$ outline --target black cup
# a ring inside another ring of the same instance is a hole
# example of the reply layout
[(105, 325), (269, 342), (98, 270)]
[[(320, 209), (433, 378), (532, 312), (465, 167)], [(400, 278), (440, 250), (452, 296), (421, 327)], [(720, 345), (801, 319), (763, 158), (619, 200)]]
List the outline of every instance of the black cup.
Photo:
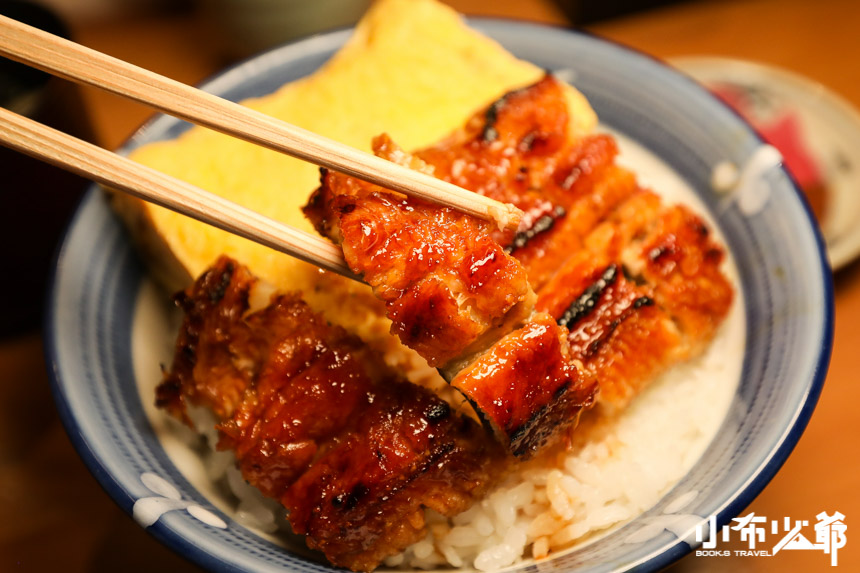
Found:
[[(4, 307), (0, 314), (0, 338), (36, 330), (41, 323), (43, 300), (54, 252), (64, 229), (89, 182), (84, 179), (4, 147), (0, 147), (0, 263), (3, 269), (0, 285), (0, 303)], [(77, 87), (66, 81), (51, 77), (42, 72), (0, 57), (0, 106), (85, 140), (94, 140)], [(51, 33), (69, 38), (68, 30), (54, 14), (43, 7), (28, 2), (4, 1), (0, 4), (0, 13)]]

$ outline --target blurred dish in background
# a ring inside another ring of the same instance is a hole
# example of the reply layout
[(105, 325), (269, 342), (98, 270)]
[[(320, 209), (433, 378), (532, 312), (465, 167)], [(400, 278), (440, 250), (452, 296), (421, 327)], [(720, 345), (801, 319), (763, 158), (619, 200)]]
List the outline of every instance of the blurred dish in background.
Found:
[(860, 113), (844, 100), (820, 84), (802, 76), (777, 68), (753, 62), (719, 57), (682, 57), (669, 62), (704, 85), (749, 121), (764, 139), (779, 150), (789, 171), (802, 189), (824, 235), (831, 264), (835, 271), (860, 255)]

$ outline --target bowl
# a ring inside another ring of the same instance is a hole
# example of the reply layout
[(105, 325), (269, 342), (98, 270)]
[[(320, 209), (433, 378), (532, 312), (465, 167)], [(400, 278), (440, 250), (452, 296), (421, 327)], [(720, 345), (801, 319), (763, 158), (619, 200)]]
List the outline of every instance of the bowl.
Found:
[[(747, 336), (737, 389), (720, 429), (699, 460), (670, 492), (644, 514), (591, 543), (540, 562), (539, 567), (589, 571), (656, 570), (685, 555), (697, 544), (695, 530), (704, 524), (723, 526), (748, 505), (781, 467), (803, 431), (821, 390), (832, 344), (833, 304), (831, 277), (822, 239), (797, 188), (780, 164), (780, 157), (736, 115), (691, 79), (644, 55), (594, 37), (563, 29), (511, 21), (473, 20), (469, 23), (520, 57), (571, 78), (590, 101), (607, 129), (620, 134), (666, 164), (689, 186), (725, 238), (735, 260)], [(145, 273), (123, 228), (99, 190), (93, 189), (80, 206), (61, 245), (49, 294), (46, 347), (56, 401), (68, 433), (83, 459), (111, 497), (156, 538), (204, 568), (220, 571), (333, 571), (304, 552), (289, 552), (269, 538), (244, 527), (214, 502), (212, 491), (192, 485), (199, 481), (182, 469), (146, 413), (151, 398), (143, 398), (137, 383), (142, 362), (158, 353), (151, 344), (172, 346), (171, 340), (147, 341), (146, 333), (165, 319), (140, 310), (152, 293)], [(263, 95), (318, 68), (350, 35), (348, 30), (321, 35), (267, 52), (210, 80), (202, 88), (233, 100)], [(181, 122), (162, 115), (134, 135), (125, 151), (155, 140), (175, 137), (189, 126)], [(729, 164), (742, 172), (741, 184), (728, 192), (712, 187), (715, 171)]]

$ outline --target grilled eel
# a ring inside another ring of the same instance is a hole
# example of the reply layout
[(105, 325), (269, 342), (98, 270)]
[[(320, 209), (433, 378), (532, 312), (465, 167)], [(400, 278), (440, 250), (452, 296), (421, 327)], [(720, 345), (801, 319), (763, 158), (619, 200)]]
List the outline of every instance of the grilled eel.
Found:
[(435, 146), (415, 153), (438, 177), (490, 197), (515, 204), (526, 213), (525, 223), (513, 238), (496, 232), (497, 241), (521, 264), (538, 296), (537, 309), (547, 313), (568, 329), (570, 355), (599, 386), (597, 401), (611, 409), (622, 408), (661, 372), (673, 364), (700, 354), (728, 313), (734, 292), (721, 267), (726, 254), (701, 217), (683, 205), (666, 205), (655, 193), (640, 186), (633, 173), (617, 164), (618, 146), (611, 136), (596, 133), (573, 141), (563, 137), (568, 119), (561, 86), (550, 74), (534, 85), (507, 94), (471, 118), (465, 126)]
[[(511, 452), (527, 456), (570, 428), (578, 413), (592, 401), (586, 395), (599, 383), (598, 403), (620, 409), (664, 369), (700, 353), (727, 314), (733, 298), (732, 287), (720, 268), (725, 253), (700, 217), (684, 206), (666, 206), (655, 193), (641, 187), (633, 173), (617, 164), (618, 146), (610, 135), (594, 134), (578, 139), (567, 137), (569, 118), (561, 84), (549, 74), (535, 84), (506, 94), (473, 116), (446, 139), (429, 148), (406, 155), (384, 134), (373, 141), (376, 153), (476, 192), (517, 206), (526, 214), (518, 233), (505, 233), (472, 218), (406, 198), (338, 173), (323, 172), (320, 185), (304, 210), (320, 232), (341, 245), (352, 269), (367, 278), (388, 306), (393, 331), (436, 366), (470, 401)], [(563, 337), (555, 355), (576, 371), (576, 380), (561, 382), (568, 374), (558, 370), (519, 380), (530, 385), (553, 380), (536, 391), (546, 398), (534, 401), (529, 417), (534, 438), (519, 444), (517, 430), (528, 426), (508, 422), (525, 407), (512, 396), (527, 394), (515, 381), (529, 372), (521, 360), (517, 376), (509, 369), (497, 378), (479, 372), (499, 372), (502, 337), (487, 324), (499, 324), (508, 332), (516, 324), (548, 324), (544, 312), (562, 327), (543, 341)], [(538, 296), (535, 315), (529, 313), (531, 299), (522, 276)], [(541, 435), (541, 424), (554, 425), (564, 415), (569, 421)], [(549, 414), (565, 410), (561, 405), (567, 398), (576, 402), (561, 416)], [(561, 391), (553, 396), (551, 389), (573, 389), (574, 398)], [(489, 267), (475, 265), (475, 261), (488, 261)], [(516, 320), (499, 319), (506, 312)]]
[[(566, 328), (544, 313), (534, 313), (535, 296), (522, 265), (505, 251), (492, 234), (491, 225), (448, 208), (405, 197), (357, 179), (326, 171), (322, 177), (323, 183), (304, 209), (319, 231), (341, 244), (348, 265), (372, 286), (376, 295), (385, 303), (393, 332), (434, 366), (471, 402), (481, 419), (512, 455), (528, 458), (575, 426), (581, 411), (592, 404), (596, 384), (582, 375), (569, 353)], [(424, 164), (400, 150), (386, 135), (374, 140), (374, 150), (380, 156), (422, 169)]]
[(216, 448), (233, 451), (244, 479), (284, 506), (294, 532), (305, 535), (309, 548), (321, 550), (332, 564), (358, 571), (371, 571), (387, 556), (397, 554), (426, 535), (424, 508), (430, 508), (449, 517), (461, 512), (486, 493), (504, 471), (507, 461), (500, 448), (472, 418), (460, 414), (428, 390), (408, 383), (390, 371), (360, 340), (321, 318), (294, 294), (274, 295), (263, 309), (249, 310), (257, 279), (236, 262), (223, 256), (175, 301), (185, 313), (172, 362), (157, 390), (157, 405), (189, 423), (188, 406), (208, 408), (215, 415), (220, 438)]

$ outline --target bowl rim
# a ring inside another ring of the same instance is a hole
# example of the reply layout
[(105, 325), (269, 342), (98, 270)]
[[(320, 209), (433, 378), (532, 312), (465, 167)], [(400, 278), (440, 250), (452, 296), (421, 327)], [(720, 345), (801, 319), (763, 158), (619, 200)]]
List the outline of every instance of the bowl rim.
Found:
[[(815, 241), (824, 296), (823, 305), (822, 341), (816, 358), (814, 374), (807, 384), (803, 399), (777, 445), (753, 472), (744, 485), (725, 501), (716, 517), (719, 526), (727, 524), (758, 496), (787, 460), (807, 426), (821, 393), (832, 353), (834, 330), (834, 301), (833, 276), (829, 265), (825, 243), (808, 203), (795, 180), (786, 172), (793, 190), (803, 208)], [(60, 333), (55, 327), (58, 300), (59, 276), (71, 234), (89, 204), (98, 199), (102, 192), (97, 184), (93, 184), (68, 222), (54, 254), (45, 294), (43, 331), (46, 335), (44, 354), (55, 404), (66, 432), (78, 453), (102, 488), (129, 515), (134, 500), (110, 473), (79, 431), (79, 425), (67, 399), (61, 376), (61, 362), (58, 349)], [(661, 59), (640, 50), (586, 31), (553, 24), (547, 24), (495, 17), (467, 17), (466, 22), (485, 34), (482, 24), (530, 28), (537, 32), (550, 28), (562, 33), (577, 35), (608, 44), (671, 70), (681, 79), (690, 83), (700, 90), (703, 96), (711, 99), (734, 115), (756, 141), (763, 143), (758, 134), (740, 114), (715, 97), (691, 77)], [(223, 82), (231, 85), (231, 77), (256, 63), (320, 40), (324, 41), (351, 34), (353, 27), (345, 27), (297, 39), (243, 59), (212, 74), (196, 85), (204, 89), (218, 89)], [(158, 522), (144, 529), (162, 543), (193, 563), (212, 571), (247, 571), (212, 554)], [(678, 560), (695, 548), (680, 537), (673, 542), (665, 544), (653, 553), (614, 570), (658, 570)], [(117, 152), (125, 155), (134, 148), (135, 141), (144, 135), (153, 123), (164, 120), (181, 121), (161, 113), (154, 113), (127, 138)], [(508, 571), (523, 568), (521, 564), (504, 569)]]

